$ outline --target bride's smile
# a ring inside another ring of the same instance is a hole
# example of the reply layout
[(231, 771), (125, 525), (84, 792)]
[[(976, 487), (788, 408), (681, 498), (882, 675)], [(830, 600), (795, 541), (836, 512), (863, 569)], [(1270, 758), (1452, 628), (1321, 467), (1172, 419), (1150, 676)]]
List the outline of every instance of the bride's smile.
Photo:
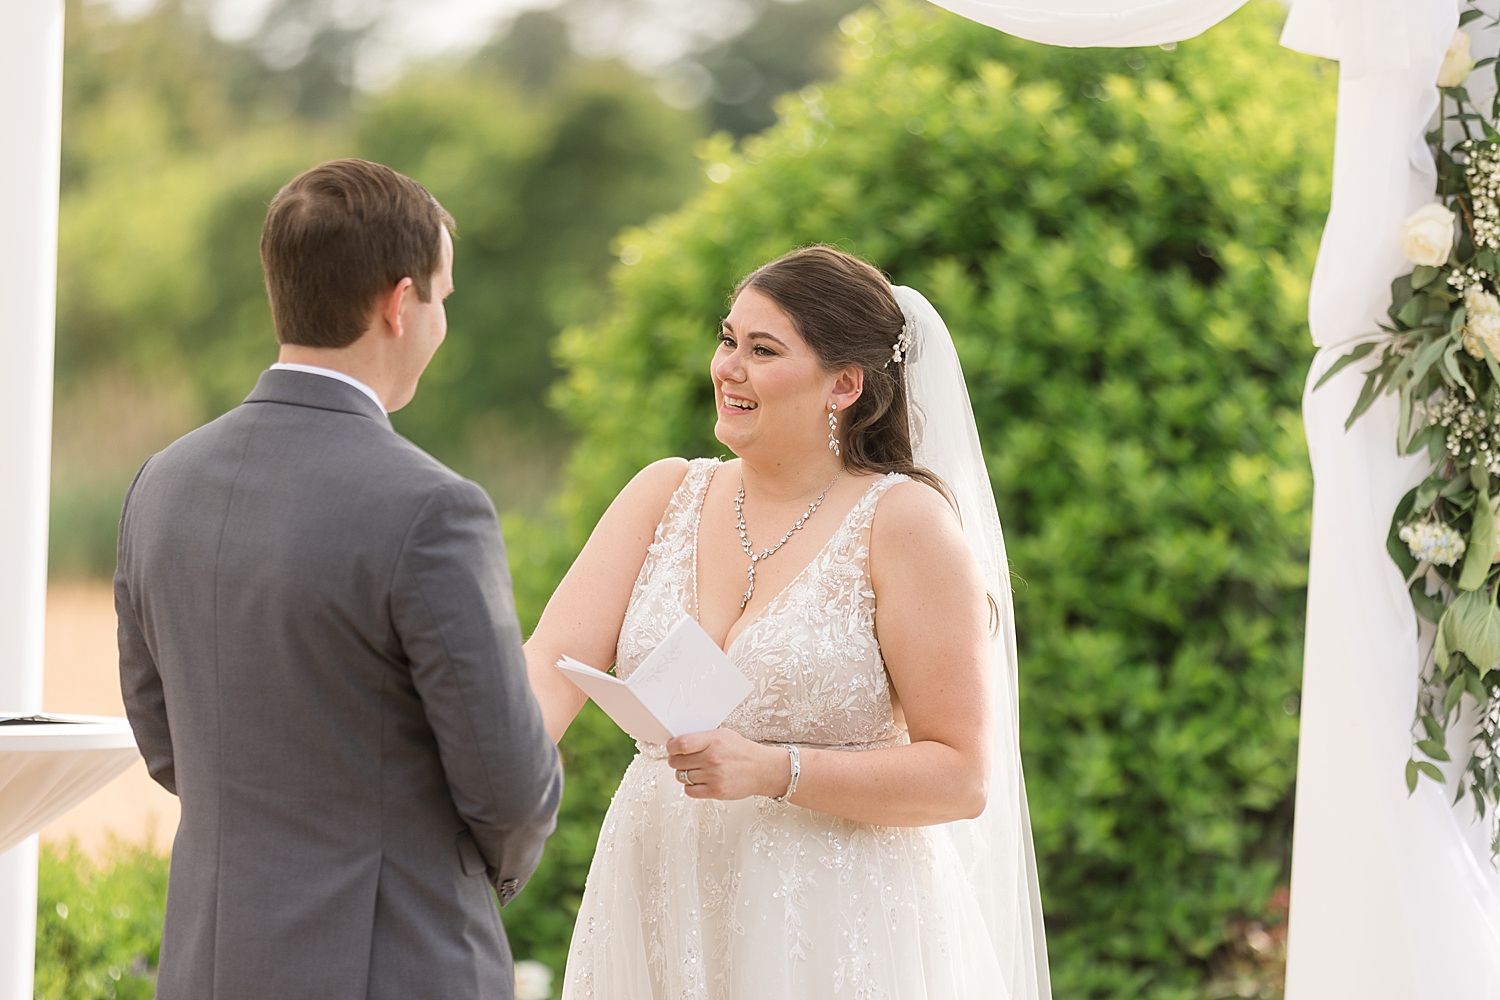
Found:
[(810, 455), (831, 466), (835, 465), (827, 447), (827, 405), (833, 399), (842, 411), (858, 393), (858, 378), (839, 372), (828, 373), (789, 317), (769, 296), (749, 287), (738, 296), (721, 327), (711, 369), (717, 408), (716, 438), (739, 456), (774, 452), (778, 463), (793, 455)]

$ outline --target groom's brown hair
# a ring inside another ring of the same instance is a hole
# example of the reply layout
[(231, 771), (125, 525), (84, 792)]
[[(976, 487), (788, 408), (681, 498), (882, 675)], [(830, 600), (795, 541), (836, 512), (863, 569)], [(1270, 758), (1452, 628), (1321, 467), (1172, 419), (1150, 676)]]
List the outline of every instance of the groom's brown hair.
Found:
[(277, 338), (280, 343), (327, 348), (345, 347), (359, 339), (367, 327), (378, 296), (409, 276), (421, 301), (431, 301), (431, 280), (442, 262), (442, 228), (454, 231), (453, 219), (421, 184), (385, 166), (357, 158), (327, 161), (293, 178), (272, 199), (261, 238), (260, 255)]

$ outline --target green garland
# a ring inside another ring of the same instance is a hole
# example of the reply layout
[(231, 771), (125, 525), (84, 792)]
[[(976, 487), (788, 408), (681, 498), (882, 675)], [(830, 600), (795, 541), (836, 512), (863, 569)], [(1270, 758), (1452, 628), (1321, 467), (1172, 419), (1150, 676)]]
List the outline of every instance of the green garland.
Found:
[[(1427, 479), (1400, 500), (1392, 520), (1386, 548), (1405, 576), (1416, 613), (1437, 628), (1433, 653), (1422, 661), (1412, 755), (1406, 766), (1406, 784), (1412, 792), (1423, 774), (1444, 785), (1448, 780), (1434, 762), (1448, 762), (1447, 728), (1460, 717), (1465, 693), (1481, 708), (1467, 763), (1456, 780), (1455, 805), (1468, 794), (1481, 818), (1495, 812), (1500, 803), (1500, 545), (1496, 522), (1500, 507), (1500, 208), (1500, 95), (1487, 116), (1478, 112), (1463, 84), (1474, 69), (1493, 64), (1500, 88), (1500, 64), (1493, 58), (1470, 62), (1467, 37), (1460, 29), (1439, 76), (1440, 124), (1426, 136), (1438, 165), (1437, 203), (1422, 208), (1407, 221), (1401, 247), (1416, 267), (1392, 282), (1392, 300), (1383, 334), (1339, 359), (1318, 382), (1318, 388), (1347, 366), (1380, 352), (1345, 426), (1351, 426), (1381, 395), (1396, 394), (1399, 402), (1398, 451), (1404, 455), (1426, 451), (1436, 465)], [(1465, 137), (1447, 146), (1444, 141), (1446, 122), (1459, 122)], [(1461, 26), (1482, 17), (1500, 25), (1500, 21), (1473, 6), (1460, 17)], [(1495, 830), (1491, 850), (1500, 857), (1500, 830)]]

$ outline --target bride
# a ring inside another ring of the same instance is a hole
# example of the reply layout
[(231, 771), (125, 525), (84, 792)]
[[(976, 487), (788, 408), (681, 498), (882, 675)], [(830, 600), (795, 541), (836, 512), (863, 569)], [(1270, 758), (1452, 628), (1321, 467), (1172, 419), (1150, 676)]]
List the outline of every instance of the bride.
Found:
[(943, 322), (919, 292), (891, 286), (875, 268), (835, 249), (814, 245), (765, 264), (738, 286), (710, 368), (717, 410), (716, 436), (737, 459), (661, 460), (641, 471), (615, 499), (552, 598), (526, 648), (531, 680), (552, 737), (559, 740), (586, 697), (553, 666), (564, 653), (628, 676), (685, 613), (694, 616), (754, 684), (754, 691), (718, 729), (639, 748), (605, 817), (569, 953), (564, 1000), (978, 998), (1047, 999), (1050, 993), (1017, 736), (1013, 624), (1000, 527), (956, 353)]

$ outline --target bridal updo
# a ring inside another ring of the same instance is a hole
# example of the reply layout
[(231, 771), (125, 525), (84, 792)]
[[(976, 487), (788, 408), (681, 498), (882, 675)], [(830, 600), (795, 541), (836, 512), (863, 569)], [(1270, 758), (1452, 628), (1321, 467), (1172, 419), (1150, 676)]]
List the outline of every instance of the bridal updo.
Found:
[(915, 464), (909, 424), (908, 401), (903, 377), (905, 362), (893, 361), (893, 349), (903, 333), (905, 319), (887, 277), (872, 265), (828, 245), (814, 245), (791, 252), (758, 268), (737, 285), (734, 296), (750, 287), (772, 299), (785, 313), (828, 373), (859, 366), (864, 372), (863, 391), (855, 403), (838, 415), (843, 428), (842, 454), (846, 467), (857, 472), (905, 474), (949, 496), (940, 478)]

